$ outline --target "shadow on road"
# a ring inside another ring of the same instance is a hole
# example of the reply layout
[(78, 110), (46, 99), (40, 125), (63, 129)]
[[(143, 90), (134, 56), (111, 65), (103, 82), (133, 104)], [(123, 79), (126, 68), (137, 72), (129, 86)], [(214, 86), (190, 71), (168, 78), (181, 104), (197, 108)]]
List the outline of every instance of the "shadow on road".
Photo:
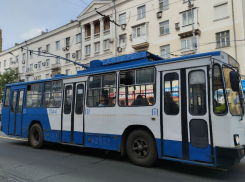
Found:
[[(157, 160), (156, 164), (151, 168), (159, 172), (169, 172), (174, 173), (177, 175), (182, 175), (196, 178), (197, 177), (205, 178), (209, 178), (209, 180), (242, 181), (245, 179), (245, 160), (241, 161), (241, 163), (235, 166), (230, 168), (226, 171), (218, 169), (204, 167), (198, 166), (193, 165), (183, 164), (179, 162), (175, 162), (166, 160)], [(43, 150), (47, 150), (59, 152), (66, 154), (68, 156), (73, 155), (93, 157), (96, 158), (123, 162), (126, 163), (130, 163), (129, 159), (125, 156), (122, 157), (118, 152), (111, 151), (107, 153), (105, 150), (97, 149), (86, 148), (73, 146), (64, 145), (52, 143), (47, 143)], [(20, 145), (26, 147), (31, 147), (28, 142), (24, 142), (18, 141), (20, 142), (13, 142), (12, 145)]]

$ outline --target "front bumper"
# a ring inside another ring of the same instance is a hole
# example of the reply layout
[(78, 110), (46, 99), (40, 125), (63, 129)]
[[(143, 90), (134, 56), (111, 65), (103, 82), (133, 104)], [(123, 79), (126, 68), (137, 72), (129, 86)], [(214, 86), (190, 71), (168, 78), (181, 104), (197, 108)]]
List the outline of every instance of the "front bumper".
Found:
[(222, 167), (226, 167), (233, 166), (239, 163), (240, 163), (240, 161), (244, 156), (245, 149), (245, 145), (241, 146), (238, 146), (229, 148), (223, 147), (216, 147), (216, 162), (217, 166)]

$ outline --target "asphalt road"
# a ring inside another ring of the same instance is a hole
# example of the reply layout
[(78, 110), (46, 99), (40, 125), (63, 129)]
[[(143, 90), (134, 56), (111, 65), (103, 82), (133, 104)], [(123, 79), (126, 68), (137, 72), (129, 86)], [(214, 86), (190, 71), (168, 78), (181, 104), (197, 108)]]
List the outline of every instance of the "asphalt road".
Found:
[(130, 163), (127, 157), (122, 157), (116, 152), (109, 152), (107, 155), (104, 150), (99, 150), (75, 147), (56, 144), (48, 144), (44, 149), (38, 150), (31, 148), (26, 141), (3, 138), (4, 134), (0, 131), (0, 182), (15, 182), (38, 181), (47, 182), (51, 181), (66, 182), (81, 181), (85, 182), (89, 181), (94, 182), (119, 182), (132, 181), (137, 182), (176, 181), (245, 181), (245, 159), (242, 160), (240, 164), (225, 171), (221, 170), (189, 165), (184, 165), (180, 163), (162, 160), (158, 160), (154, 167), (150, 168), (145, 168), (136, 166)]

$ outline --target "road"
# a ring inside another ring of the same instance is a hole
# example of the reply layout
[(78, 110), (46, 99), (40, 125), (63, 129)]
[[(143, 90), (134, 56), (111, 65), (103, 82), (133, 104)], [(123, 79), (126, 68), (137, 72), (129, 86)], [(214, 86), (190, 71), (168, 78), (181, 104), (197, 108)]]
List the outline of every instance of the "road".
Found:
[(0, 131), (0, 182), (24, 182), (29, 181), (52, 182), (56, 181), (61, 182), (71, 182), (75, 181), (92, 182), (123, 182), (127, 181), (142, 182), (171, 181), (241, 181), (245, 181), (245, 159), (242, 160), (240, 164), (227, 170), (221, 170), (189, 165), (184, 165), (180, 163), (162, 160), (158, 160), (154, 167), (150, 168), (145, 168), (136, 166), (130, 163), (127, 157), (122, 157), (116, 152), (109, 152), (107, 155), (104, 150), (99, 150), (75, 147), (56, 144), (47, 144), (44, 149), (37, 150), (30, 147), (27, 141), (7, 139), (4, 134)]

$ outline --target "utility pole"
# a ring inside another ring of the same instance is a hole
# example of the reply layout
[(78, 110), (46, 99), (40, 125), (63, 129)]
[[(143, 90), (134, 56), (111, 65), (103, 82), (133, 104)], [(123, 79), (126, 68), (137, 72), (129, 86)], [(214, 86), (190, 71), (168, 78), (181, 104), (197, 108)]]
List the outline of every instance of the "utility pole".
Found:
[(191, 0), (188, 0), (189, 7), (191, 7), (192, 18), (192, 31), (193, 37), (192, 44), (194, 52), (195, 55), (196, 53), (196, 40), (195, 36), (194, 21), (194, 14), (193, 7), (190, 6), (193, 6), (191, 4)]
[[(115, 56), (117, 56), (117, 25), (115, 24)], [(113, 0), (114, 4), (114, 10), (115, 18), (115, 22), (118, 20), (116, 20), (117, 14), (116, 16), (117, 11), (116, 13), (115, 1), (117, 0)]]
[(231, 2), (232, 6), (232, 10), (233, 24), (234, 40), (235, 47), (235, 51), (236, 61), (237, 59), (237, 50), (236, 37), (235, 23), (234, 10), (234, 4), (233, 0), (231, 1), (232, 3)]

